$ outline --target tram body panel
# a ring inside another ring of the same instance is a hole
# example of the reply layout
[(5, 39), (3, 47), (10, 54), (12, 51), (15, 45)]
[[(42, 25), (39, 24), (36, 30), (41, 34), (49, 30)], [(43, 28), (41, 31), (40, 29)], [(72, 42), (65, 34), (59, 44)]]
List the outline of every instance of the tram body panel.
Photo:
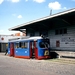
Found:
[(37, 46), (38, 41), (34, 41), (34, 46), (35, 54), (35, 58), (38, 59), (38, 44)]
[(14, 56), (14, 44), (15, 43), (11, 42), (9, 43), (8, 44), (8, 55), (10, 56)]
[(20, 57), (25, 58), (29, 58), (30, 57), (29, 50), (27, 49), (22, 49), (18, 48), (20, 49), (15, 49), (15, 57), (19, 57), (20, 59)]
[[(28, 43), (28, 47), (26, 49), (25, 47), (21, 48), (15, 48), (15, 57), (22, 58), (30, 58), (30, 54), (29, 47), (29, 41)], [(24, 43), (24, 41), (21, 41), (21, 43)], [(15, 41), (15, 45), (16, 47), (16, 43)], [(26, 40), (26, 42), (27, 42), (27, 41)]]
[(10, 56), (14, 56), (14, 43), (10, 43), (10, 47), (11, 45), (10, 50)]
[(39, 40), (38, 43), (39, 47), (38, 45), (38, 59), (49, 58), (50, 58), (50, 51), (49, 44), (49, 40), (47, 39), (48, 40), (45, 39), (43, 40)]
[(10, 43), (8, 43), (8, 54), (10, 57)]
[(13, 43), (9, 41), (8, 44), (9, 44), (8, 51), (8, 55), (9, 55), (19, 58), (30, 58), (41, 59), (50, 58), (50, 52), (49, 43), (49, 39), (46, 39), (41, 38), (37, 39), (22, 39), (14, 40)]
[(36, 41), (30, 41), (30, 57), (33, 58), (33, 57), (37, 59), (38, 57), (38, 48), (36, 46)]

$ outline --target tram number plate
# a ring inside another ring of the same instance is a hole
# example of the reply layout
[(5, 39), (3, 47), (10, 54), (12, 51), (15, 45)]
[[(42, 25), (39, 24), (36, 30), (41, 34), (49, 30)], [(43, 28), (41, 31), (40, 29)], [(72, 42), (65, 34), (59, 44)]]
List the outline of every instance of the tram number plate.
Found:
[(48, 55), (49, 55), (49, 51), (47, 49), (44, 54), (45, 56)]

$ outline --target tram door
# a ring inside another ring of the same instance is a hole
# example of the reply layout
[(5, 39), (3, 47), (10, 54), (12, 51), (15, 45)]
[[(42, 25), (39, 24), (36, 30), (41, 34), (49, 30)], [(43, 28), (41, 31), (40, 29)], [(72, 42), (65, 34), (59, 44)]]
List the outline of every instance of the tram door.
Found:
[(36, 58), (36, 60), (38, 56), (37, 55), (37, 50), (36, 45), (36, 41), (32, 41), (31, 43), (30, 41), (30, 55), (31, 53), (30, 57), (32, 58)]
[(14, 43), (10, 43), (10, 56), (14, 56)]

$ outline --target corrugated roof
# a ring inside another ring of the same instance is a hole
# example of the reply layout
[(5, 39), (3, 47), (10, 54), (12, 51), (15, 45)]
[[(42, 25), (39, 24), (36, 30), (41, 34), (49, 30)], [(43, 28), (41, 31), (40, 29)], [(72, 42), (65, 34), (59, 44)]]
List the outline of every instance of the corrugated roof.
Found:
[(23, 26), (29, 25), (34, 23), (38, 22), (52, 18), (63, 15), (70, 13), (75, 12), (75, 8), (65, 11), (55, 14), (48, 16), (35, 20), (25, 23), (21, 24), (11, 28), (9, 28), (10, 31), (20, 27)]

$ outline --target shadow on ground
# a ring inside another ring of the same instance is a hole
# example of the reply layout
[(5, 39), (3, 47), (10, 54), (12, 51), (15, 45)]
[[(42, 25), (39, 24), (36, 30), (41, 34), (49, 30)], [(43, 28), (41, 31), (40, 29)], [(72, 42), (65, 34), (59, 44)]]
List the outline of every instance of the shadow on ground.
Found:
[(55, 52), (50, 52), (51, 59), (56, 58), (58, 58), (59, 55)]

